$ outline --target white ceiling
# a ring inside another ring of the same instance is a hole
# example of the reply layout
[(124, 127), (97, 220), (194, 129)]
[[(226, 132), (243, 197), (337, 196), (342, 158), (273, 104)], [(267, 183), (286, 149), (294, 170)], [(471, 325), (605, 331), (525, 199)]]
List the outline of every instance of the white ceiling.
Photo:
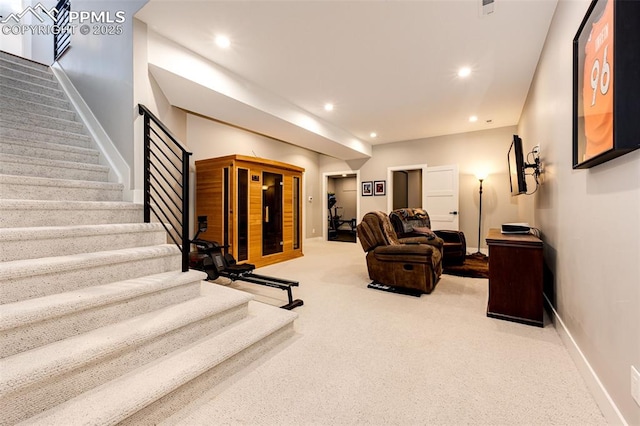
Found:
[[(136, 16), (161, 35), (182, 45), (270, 93), (371, 144), (386, 143), (513, 125), (518, 122), (556, 4), (558, 0), (496, 0), (493, 14), (481, 15), (481, 0), (361, 1), (322, 0), (317, 1), (198, 1), (150, 0)], [(231, 47), (224, 51), (213, 42), (216, 34), (226, 34), (231, 40)], [(472, 75), (464, 80), (456, 75), (460, 66), (472, 67)], [(332, 102), (336, 107), (329, 113), (322, 108), (326, 102)], [(477, 123), (468, 122), (471, 115), (479, 117)], [(370, 132), (377, 132), (378, 138), (371, 138)]]

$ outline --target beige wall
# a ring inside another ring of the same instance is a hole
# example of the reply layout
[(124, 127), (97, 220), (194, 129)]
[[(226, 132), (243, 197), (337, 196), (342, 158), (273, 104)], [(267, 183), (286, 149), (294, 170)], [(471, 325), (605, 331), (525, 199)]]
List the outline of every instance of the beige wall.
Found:
[[(607, 400), (607, 393), (628, 424), (640, 425), (640, 408), (632, 399), (630, 393), (630, 365), (640, 366), (640, 150), (587, 170), (572, 170), (572, 40), (590, 3), (586, 0), (560, 0), (519, 125), (519, 130), (525, 141), (540, 143), (545, 170), (543, 187), (533, 199), (535, 221), (542, 230), (545, 247), (545, 258), (556, 280), (545, 291), (574, 341), (573, 354), (581, 352), (583, 357), (577, 356), (578, 364), (611, 423), (623, 422)], [(588, 366), (592, 368), (601, 385), (590, 374)]]
[[(513, 135), (517, 130), (515, 126), (453, 135), (379, 145), (373, 146), (373, 157), (363, 164), (356, 162), (350, 163), (353, 170), (360, 168), (361, 174), (361, 181), (386, 180), (387, 168), (425, 163), (429, 166), (459, 165), (459, 198), (460, 230), (464, 231), (469, 248), (477, 247), (478, 225), (479, 183), (475, 176), (475, 171), (486, 170), (489, 174), (483, 185), (483, 213), (481, 246), (486, 247), (484, 240), (489, 228), (498, 227), (503, 223), (519, 220), (518, 205), (517, 199), (528, 196), (510, 197), (507, 168), (507, 154)], [(387, 196), (376, 196), (374, 197), (361, 197), (361, 216), (372, 210), (387, 210)], [(349, 169), (349, 163), (321, 155), (320, 173)]]

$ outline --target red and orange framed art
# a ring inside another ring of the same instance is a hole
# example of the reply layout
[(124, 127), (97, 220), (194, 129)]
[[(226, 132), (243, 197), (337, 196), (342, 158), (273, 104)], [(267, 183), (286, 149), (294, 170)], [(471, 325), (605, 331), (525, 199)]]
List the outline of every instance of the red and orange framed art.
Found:
[(640, 55), (637, 50), (640, 45), (640, 28), (637, 24), (637, 20), (640, 15), (640, 2), (612, 0), (593, 0), (590, 5), (573, 41), (573, 168), (589, 168), (617, 157), (640, 147)]

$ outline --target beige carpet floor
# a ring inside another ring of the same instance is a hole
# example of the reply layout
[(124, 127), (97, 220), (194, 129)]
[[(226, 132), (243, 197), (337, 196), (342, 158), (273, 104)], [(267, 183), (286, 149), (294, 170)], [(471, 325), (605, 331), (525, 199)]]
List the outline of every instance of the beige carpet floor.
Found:
[[(432, 294), (417, 298), (369, 289), (364, 256), (359, 244), (313, 241), (305, 242), (305, 257), (259, 269), (259, 273), (300, 280), (293, 296), (304, 299), (305, 305), (294, 310), (300, 315), (296, 323), (297, 336), (253, 364), (235, 377), (189, 401), (165, 424), (214, 425), (232, 424), (255, 425), (559, 425), (598, 425), (606, 423), (556, 332), (547, 318), (544, 329), (485, 317), (488, 280), (444, 275)], [(232, 283), (232, 287), (258, 294), (258, 300), (277, 305), (284, 303), (286, 297), (283, 291), (248, 284)]]

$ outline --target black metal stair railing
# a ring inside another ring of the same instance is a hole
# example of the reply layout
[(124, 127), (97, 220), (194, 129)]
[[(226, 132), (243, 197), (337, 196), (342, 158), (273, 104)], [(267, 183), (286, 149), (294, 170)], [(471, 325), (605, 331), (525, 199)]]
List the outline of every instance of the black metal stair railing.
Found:
[(162, 223), (173, 242), (181, 249), (182, 257), (182, 271), (186, 272), (189, 268), (189, 253), (190, 249), (189, 230), (189, 159), (192, 153), (188, 152), (164, 124), (147, 108), (143, 104), (138, 105), (139, 114), (144, 116), (144, 218), (145, 224), (151, 222), (151, 213)]
[(58, 60), (66, 50), (70, 47), (71, 37), (71, 32), (67, 30), (70, 26), (70, 13), (71, 9), (70, 0), (59, 0), (55, 8), (55, 16), (56, 20), (54, 26), (58, 29), (54, 33), (53, 39), (54, 47), (54, 60)]

